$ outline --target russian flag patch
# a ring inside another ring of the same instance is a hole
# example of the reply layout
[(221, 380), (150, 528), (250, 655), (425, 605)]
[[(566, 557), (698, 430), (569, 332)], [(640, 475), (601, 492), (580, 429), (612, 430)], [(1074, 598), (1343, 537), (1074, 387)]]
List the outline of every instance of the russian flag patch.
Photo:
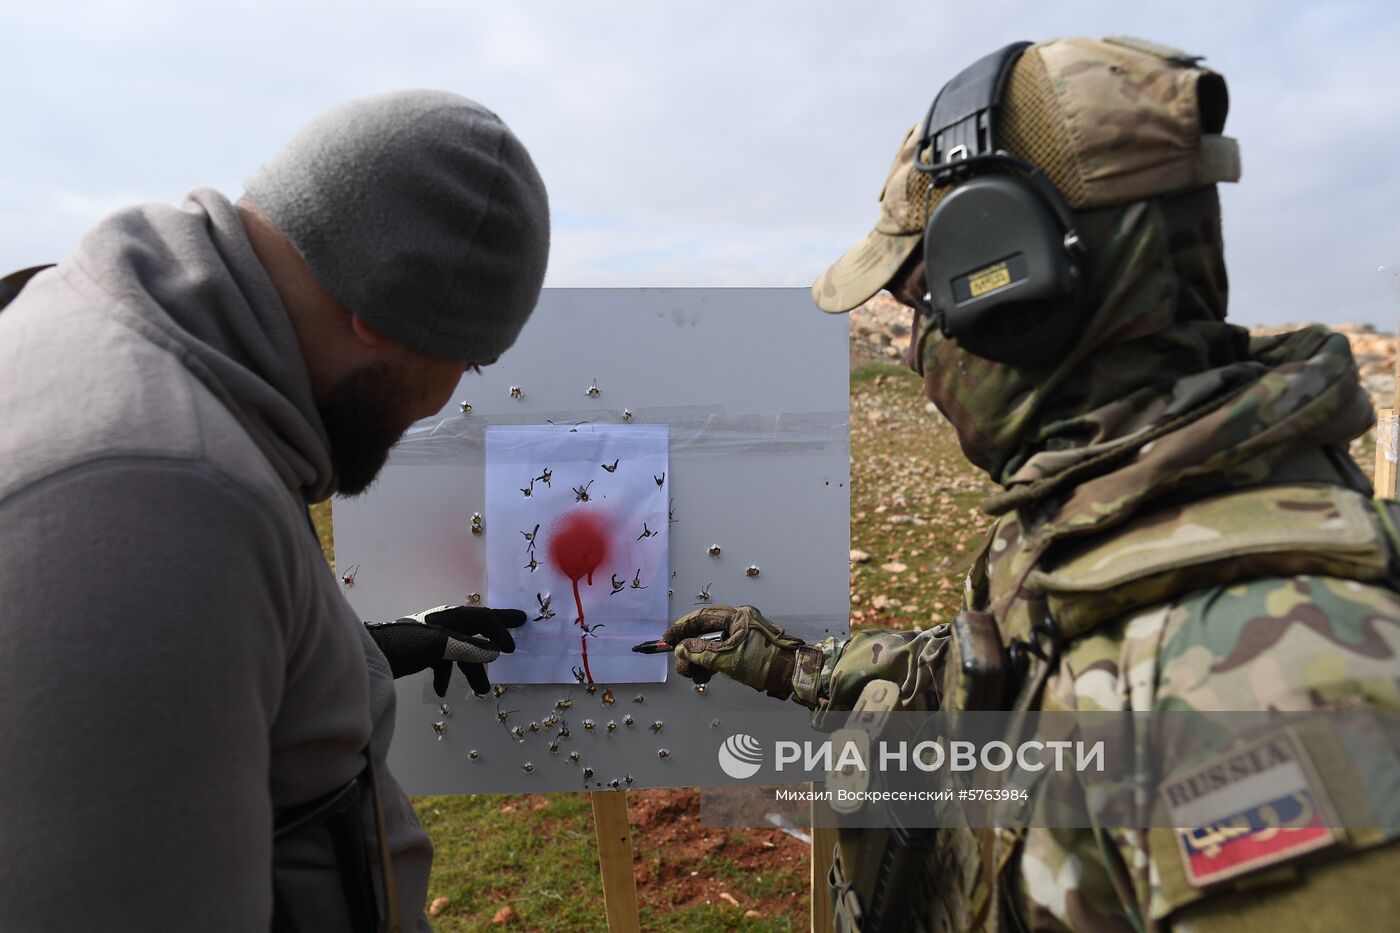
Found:
[(1336, 822), (1302, 744), (1292, 732), (1280, 731), (1238, 746), (1191, 769), (1173, 774), (1160, 786), (1190, 885), (1202, 887), (1327, 847), (1337, 841)]

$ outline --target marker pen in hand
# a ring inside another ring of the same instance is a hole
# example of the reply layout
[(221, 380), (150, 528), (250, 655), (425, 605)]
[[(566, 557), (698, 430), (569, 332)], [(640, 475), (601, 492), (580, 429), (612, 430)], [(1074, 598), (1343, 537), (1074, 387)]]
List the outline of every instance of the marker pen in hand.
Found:
[[(644, 642), (635, 646), (631, 650), (636, 653), (647, 654), (670, 653), (676, 650), (674, 646), (662, 640)], [(698, 637), (710, 641), (718, 641), (726, 637), (726, 633), (716, 632)]]

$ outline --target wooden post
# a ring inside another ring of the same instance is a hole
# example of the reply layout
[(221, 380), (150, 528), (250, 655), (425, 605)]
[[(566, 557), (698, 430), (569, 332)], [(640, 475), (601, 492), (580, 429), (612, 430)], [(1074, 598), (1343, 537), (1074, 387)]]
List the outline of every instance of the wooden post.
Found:
[(1397, 464), (1391, 461), (1387, 453), (1393, 456), (1400, 455), (1400, 436), (1391, 444), (1391, 428), (1385, 419), (1397, 417), (1400, 412), (1400, 331), (1396, 339), (1394, 373), (1395, 379), (1391, 409), (1380, 411), (1378, 417), (1375, 494), (1380, 497), (1395, 498), (1397, 493), (1396, 478), (1396, 470)]
[[(1394, 348), (1395, 356), (1393, 372), (1395, 379), (1393, 389), (1391, 411), (1392, 415), (1400, 411), (1400, 329), (1398, 329)], [(1397, 296), (1400, 296), (1400, 286), (1397, 286)]]
[(608, 928), (611, 933), (641, 933), (633, 868), (633, 851), (628, 813), (626, 791), (596, 791), (590, 793), (593, 811)]
[[(1398, 331), (1394, 347), (1394, 383), (1391, 408), (1378, 411), (1376, 462), (1374, 474), (1374, 492), (1377, 497), (1396, 498), (1397, 492), (1396, 478), (1397, 464), (1388, 459), (1387, 452), (1393, 456), (1400, 455), (1400, 437), (1393, 435), (1387, 421), (1400, 416), (1400, 331)], [(1380, 266), (1379, 272), (1387, 279), (1398, 299), (1400, 297), (1400, 271), (1393, 265)], [(1391, 437), (1396, 437), (1395, 443), (1391, 443)]]
[(1394, 417), (1394, 409), (1381, 409), (1377, 414), (1377, 437), (1373, 481), (1375, 496), (1383, 498), (1395, 498), (1397, 489), (1396, 484), (1397, 464), (1389, 459), (1393, 452), (1387, 438), (1394, 426), (1387, 421)]
[(838, 830), (834, 827), (817, 826), (816, 803), (813, 802), (812, 837), (810, 911), (812, 933), (830, 933), (833, 928), (833, 916), (827, 892), (827, 878), (833, 862), (833, 851), (838, 839)]

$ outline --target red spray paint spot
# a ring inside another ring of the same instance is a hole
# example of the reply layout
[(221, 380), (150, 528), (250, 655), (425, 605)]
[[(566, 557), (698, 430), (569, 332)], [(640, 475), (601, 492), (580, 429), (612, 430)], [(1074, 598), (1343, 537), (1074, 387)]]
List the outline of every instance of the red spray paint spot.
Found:
[[(610, 549), (609, 528), (605, 518), (594, 510), (576, 510), (563, 517), (549, 533), (547, 551), (550, 562), (571, 581), (578, 615), (578, 625), (584, 626), (585, 615), (579, 590), (579, 580), (584, 577), (591, 586), (593, 573), (607, 558)], [(588, 683), (593, 683), (587, 652), (587, 631), (581, 637), (581, 650), (584, 675)]]
[(550, 562), (566, 576), (575, 581), (586, 577), (591, 586), (593, 572), (607, 559), (610, 548), (608, 524), (603, 516), (595, 510), (580, 509), (567, 514), (550, 530), (547, 551)]

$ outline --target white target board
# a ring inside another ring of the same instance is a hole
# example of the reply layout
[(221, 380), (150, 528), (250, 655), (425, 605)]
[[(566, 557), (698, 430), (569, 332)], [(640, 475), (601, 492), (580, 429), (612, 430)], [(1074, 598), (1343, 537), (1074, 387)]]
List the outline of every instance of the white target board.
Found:
[[(516, 654), (487, 668), (500, 694), (476, 699), (457, 672), (445, 698), (435, 696), (429, 672), (399, 680), (396, 731), (389, 762), (408, 793), (487, 793), (694, 785), (695, 734), (735, 730), (749, 712), (785, 710), (802, 723), (807, 711), (718, 678), (703, 692), (670, 671), (671, 655), (634, 655), (630, 646), (656, 637), (668, 622), (703, 604), (753, 604), (789, 631), (811, 641), (847, 631), (849, 604), (849, 411), (847, 319), (815, 310), (805, 288), (635, 288), (627, 289), (548, 289), (516, 345), (497, 364), (465, 376), (448, 408), (412, 427), (367, 495), (333, 504), (337, 569), (357, 568), (347, 596), (363, 619), (382, 621), (441, 604), (486, 604), (526, 611)], [(579, 521), (603, 544), (579, 545)]]

